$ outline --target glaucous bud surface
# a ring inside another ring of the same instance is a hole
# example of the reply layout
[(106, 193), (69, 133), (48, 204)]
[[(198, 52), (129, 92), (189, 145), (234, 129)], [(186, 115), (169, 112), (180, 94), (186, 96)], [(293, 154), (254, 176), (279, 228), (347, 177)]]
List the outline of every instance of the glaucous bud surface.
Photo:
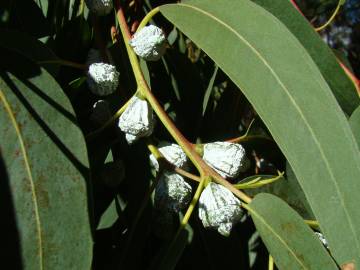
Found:
[[(185, 153), (179, 145), (173, 143), (165, 142), (161, 142), (158, 146), (158, 148), (159, 152), (163, 155), (166, 160), (175, 166), (184, 169), (186, 166), (188, 161), (187, 157)], [(158, 172), (159, 168), (159, 164), (155, 157), (151, 154), (150, 157), (150, 161), (152, 165)]]
[(133, 38), (131, 39), (129, 44), (133, 49), (136, 54), (145, 60), (150, 61), (156, 61), (160, 59), (164, 54), (166, 50), (166, 39), (164, 34), (162, 30), (158, 27), (153, 25), (149, 25), (144, 27), (134, 34)]
[(119, 78), (119, 72), (117, 72), (116, 67), (112, 65), (104, 63), (94, 63), (89, 66), (88, 71), (87, 78), (87, 82), (90, 89), (95, 95), (104, 96), (111, 94), (117, 89)]
[(215, 170), (222, 176), (232, 178), (237, 177), (240, 172), (246, 170), (248, 161), (245, 153), (245, 149), (239, 144), (227, 142), (212, 142), (204, 145), (203, 154), (203, 158), (205, 162)]
[(241, 208), (241, 204), (240, 200), (233, 195), (231, 191), (221, 185), (211, 182), (210, 182), (203, 191), (200, 197), (199, 202), (199, 209), (198, 211), (200, 220), (201, 220), (205, 228), (215, 228), (218, 232), (224, 236), (229, 236), (229, 235), (234, 224), (240, 221), (243, 215), (243, 212)]
[(154, 118), (153, 111), (151, 107), (146, 100), (143, 100), (135, 96), (131, 100), (126, 109), (122, 114), (119, 119), (118, 127), (125, 133), (126, 141), (131, 144), (140, 138), (148, 136), (153, 132), (154, 126)]
[(183, 177), (178, 174), (174, 173), (175, 172), (164, 171), (160, 178), (159, 182), (155, 190), (155, 205), (157, 208), (169, 210), (173, 212), (179, 212), (180, 210), (185, 208), (191, 199), (192, 188), (184, 179)]

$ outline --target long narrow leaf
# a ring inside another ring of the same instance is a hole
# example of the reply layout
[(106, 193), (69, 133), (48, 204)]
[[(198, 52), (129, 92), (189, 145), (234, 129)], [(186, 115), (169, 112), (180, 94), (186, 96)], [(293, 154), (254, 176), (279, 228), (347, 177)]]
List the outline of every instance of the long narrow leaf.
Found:
[[(31, 62), (20, 56), (9, 52), (1, 53), (2, 59), (0, 66), (0, 151), (1, 157), (4, 161), (14, 207), (14, 213), (17, 229), (19, 233), (19, 243), (22, 260), (23, 269), (90, 269), (92, 260), (92, 239), (90, 227), (87, 196), (87, 155), (84, 140), (81, 132), (74, 122), (74, 114), (69, 102), (62, 90), (53, 78), (43, 69)], [(5, 67), (5, 71), (1, 66), (7, 54), (11, 54)]]
[(278, 18), (292, 33), (297, 38), (307, 51), (317, 65), (323, 76), (329, 85), (338, 102), (344, 111), (349, 115), (356, 109), (360, 102), (360, 100), (354, 85), (339, 64), (333, 52), (323, 40), (320, 35), (316, 32), (310, 24), (293, 6), (290, 1), (278, 0), (269, 1), (265, 0), (251, 0), (261, 6)]
[(282, 200), (270, 194), (263, 193), (256, 196), (249, 206), (251, 215), (258, 231), (270, 253), (273, 257), (279, 269), (290, 269), (295, 270), (312, 269), (316, 270), (321, 269), (338, 269), (336, 265), (325, 248), (311, 229), (304, 222), (301, 217)]
[(296, 37), (274, 16), (259, 6), (247, 0), (234, 1), (230, 0), (217, 1), (211, 0), (202, 0), (170, 5), (165, 5), (160, 8), (163, 15), (172, 22), (210, 56), (219, 66), (237, 85), (253, 105), (267, 126), (291, 165), (316, 217), (320, 221), (321, 228), (329, 242), (333, 255), (340, 264), (351, 261), (360, 262), (360, 215), (357, 196), (360, 189), (360, 157), (358, 147), (345, 117), (317, 66)]

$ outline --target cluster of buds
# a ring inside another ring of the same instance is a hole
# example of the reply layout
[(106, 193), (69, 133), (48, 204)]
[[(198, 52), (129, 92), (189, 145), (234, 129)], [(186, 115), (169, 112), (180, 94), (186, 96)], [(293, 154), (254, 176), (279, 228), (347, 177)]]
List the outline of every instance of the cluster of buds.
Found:
[(233, 195), (231, 191), (221, 185), (211, 182), (206, 186), (199, 199), (199, 209), (198, 211), (199, 217), (203, 224), (204, 228), (212, 228), (217, 229), (218, 232), (224, 236), (229, 236), (233, 225), (240, 221), (243, 215), (243, 211), (241, 208), (241, 204), (240, 200)]
[[(179, 168), (185, 169), (186, 168), (188, 163), (188, 159), (185, 153), (179, 145), (173, 143), (165, 142), (160, 142), (158, 146), (159, 151), (164, 157), (168, 162)], [(159, 169), (159, 164), (155, 157), (151, 154), (150, 156), (150, 160), (151, 164), (155, 169), (157, 172)]]
[(111, 0), (85, 0), (87, 6), (89, 10), (98, 16), (103, 16), (109, 14), (113, 9), (113, 1)]
[(147, 101), (134, 96), (130, 101), (126, 109), (122, 114), (119, 119), (118, 127), (125, 133), (126, 140), (130, 145), (137, 140), (142, 137), (150, 136), (152, 133), (154, 128), (155, 122), (153, 111), (151, 107)]
[[(189, 202), (191, 198), (192, 188), (184, 179), (182, 176), (176, 173), (168, 171), (164, 171), (161, 175), (157, 186), (155, 190), (155, 194), (154, 199), (156, 208), (164, 210), (167, 212), (178, 212), (186, 207)], [(180, 146), (176, 144), (167, 142), (161, 142), (158, 147), (159, 152), (162, 154), (167, 161), (175, 166), (180, 168), (184, 168), (187, 166), (188, 162), (187, 156)], [(153, 167), (159, 172), (159, 163), (153, 155), (150, 155), (150, 161)]]
[(240, 172), (242, 172), (246, 170), (248, 166), (248, 160), (245, 153), (245, 149), (239, 144), (227, 142), (212, 142), (204, 145), (203, 153), (203, 157), (204, 161), (223, 177), (233, 178), (238, 176)]
[(117, 89), (119, 80), (119, 72), (117, 71), (115, 66), (109, 64), (103, 63), (94, 63), (89, 66), (87, 74), (87, 82), (90, 89), (94, 94), (101, 96), (105, 96), (113, 93)]
[(133, 38), (131, 39), (129, 43), (132, 48), (136, 54), (142, 58), (147, 61), (156, 61), (160, 59), (164, 54), (166, 50), (166, 38), (163, 32), (160, 28), (153, 25), (149, 25), (144, 27), (134, 34)]

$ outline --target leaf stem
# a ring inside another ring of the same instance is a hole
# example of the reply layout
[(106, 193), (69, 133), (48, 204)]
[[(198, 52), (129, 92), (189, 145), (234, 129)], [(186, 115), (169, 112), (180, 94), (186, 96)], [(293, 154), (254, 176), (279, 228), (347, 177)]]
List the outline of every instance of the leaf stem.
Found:
[(319, 224), (317, 220), (304, 220), (304, 222), (312, 228), (317, 229), (319, 228)]
[(251, 181), (244, 183), (235, 184), (234, 187), (238, 188), (239, 189), (248, 189), (262, 187), (262, 186), (270, 184), (282, 178), (284, 174), (284, 172), (278, 172), (278, 176), (275, 176), (271, 178), (267, 179), (261, 180), (261, 177), (256, 178)]
[(314, 29), (318, 32), (326, 28), (334, 19), (338, 13), (342, 4), (342, 0), (339, 0), (336, 8), (332, 15), (327, 22), (323, 25)]
[(177, 238), (180, 234), (183, 229), (184, 229), (190, 218), (203, 190), (205, 186), (205, 182), (206, 182), (209, 180), (205, 178), (203, 179), (202, 179), (198, 185), (198, 186), (191, 202), (180, 224), (180, 226), (174, 238), (173, 242), (175, 242)]
[(138, 27), (136, 31), (136, 32), (138, 31), (147, 25), (152, 18), (153, 17), (158, 13), (160, 12), (160, 8), (158, 7), (157, 7), (153, 9), (148, 13), (146, 15), (141, 22)]
[(274, 268), (274, 262), (273, 257), (269, 254), (268, 269), (269, 270), (273, 270)]

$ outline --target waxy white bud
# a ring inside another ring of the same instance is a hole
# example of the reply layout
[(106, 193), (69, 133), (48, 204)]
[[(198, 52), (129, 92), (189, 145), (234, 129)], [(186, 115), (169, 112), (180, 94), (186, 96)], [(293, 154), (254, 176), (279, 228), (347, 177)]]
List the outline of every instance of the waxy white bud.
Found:
[(243, 215), (243, 212), (241, 208), (241, 204), (240, 200), (235, 197), (229, 190), (221, 185), (211, 182), (206, 186), (199, 199), (199, 211), (198, 209), (199, 216), (205, 228), (213, 228), (217, 229), (219, 233), (225, 236), (229, 235), (234, 224), (240, 221)]
[(119, 119), (119, 127), (125, 134), (126, 140), (130, 145), (138, 139), (142, 137), (150, 136), (153, 131), (155, 121), (153, 111), (151, 107), (146, 100), (143, 100), (135, 96), (131, 100), (126, 109), (122, 114)]
[(245, 154), (245, 149), (241, 145), (233, 143), (227, 142), (212, 142), (204, 145), (203, 154), (203, 158), (205, 162), (215, 170), (222, 176), (232, 178), (237, 177), (239, 173), (246, 170), (248, 161)]
[(90, 11), (99, 16), (103, 16), (109, 14), (113, 9), (113, 1), (111, 0), (85, 0), (87, 6)]
[(101, 96), (105, 96), (113, 93), (117, 89), (119, 78), (119, 72), (117, 72), (116, 67), (112, 65), (104, 63), (94, 63), (89, 66), (88, 71), (87, 82), (90, 89), (94, 94)]
[(327, 249), (329, 248), (327, 240), (325, 238), (322, 233), (318, 232), (315, 232), (315, 233), (321, 242)]
[(158, 184), (155, 190), (155, 195), (154, 199), (156, 208), (165, 209), (169, 210), (173, 212), (179, 212), (180, 210), (185, 208), (191, 199), (192, 188), (184, 179), (183, 177), (173, 172), (165, 171), (161, 176)]
[[(187, 163), (188, 161), (187, 157), (185, 153), (179, 145), (173, 143), (165, 142), (161, 142), (158, 146), (158, 148), (159, 152), (163, 155), (166, 160), (175, 166), (183, 169), (186, 168)], [(155, 157), (151, 154), (150, 156), (150, 160), (151, 164), (155, 169), (157, 172), (159, 169), (159, 164)]]
[(149, 25), (144, 27), (134, 34), (133, 38), (131, 39), (129, 43), (137, 55), (144, 59), (148, 61), (156, 61), (160, 59), (164, 54), (166, 50), (166, 40), (165, 36), (163, 32), (160, 28), (153, 25)]

